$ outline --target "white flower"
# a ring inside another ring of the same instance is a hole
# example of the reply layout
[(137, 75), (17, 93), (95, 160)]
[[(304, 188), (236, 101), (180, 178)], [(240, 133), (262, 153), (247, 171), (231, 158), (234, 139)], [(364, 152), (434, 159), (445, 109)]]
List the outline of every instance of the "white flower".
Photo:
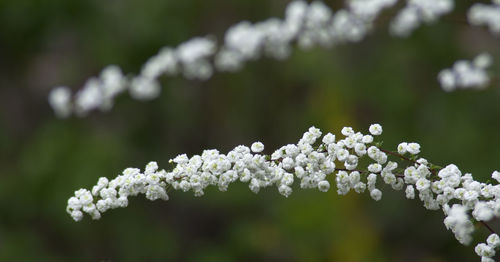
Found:
[(141, 71), (141, 75), (150, 78), (159, 78), (162, 74), (173, 75), (178, 72), (178, 63), (175, 52), (173, 49), (166, 47), (161, 49), (157, 55), (150, 58), (143, 66)]
[(332, 133), (328, 133), (323, 137), (322, 141), (323, 143), (328, 145), (334, 143), (335, 141), (335, 135), (331, 134)]
[(140, 76), (138, 76), (133, 79), (130, 86), (130, 93), (133, 98), (140, 100), (149, 100), (155, 98), (159, 95), (161, 90), (160, 85), (156, 80), (157, 79)]
[(369, 128), (369, 132), (373, 135), (377, 136), (382, 134), (382, 126), (379, 124), (371, 124)]
[(463, 195), (463, 199), (467, 201), (473, 201), (478, 200), (476, 199), (480, 196), (479, 195), (476, 191), (468, 190), (469, 191), (465, 191), (465, 193)]
[(55, 112), (57, 116), (63, 118), (68, 117), (71, 113), (72, 109), (71, 100), (71, 92), (69, 88), (65, 87), (55, 87), (49, 94), (49, 102), (51, 106)]
[(354, 185), (360, 182), (360, 173), (358, 171), (354, 171), (349, 174), (349, 180), (351, 185)]
[(356, 145), (354, 147), (355, 151), (358, 156), (362, 156), (366, 154), (367, 150), (366, 149), (366, 145), (362, 143), (356, 143)]
[(257, 194), (260, 190), (260, 184), (257, 179), (253, 178), (255, 179), (252, 179), (249, 185), (250, 190), (255, 193)]
[(323, 180), (318, 183), (318, 189), (322, 192), (326, 192), (328, 191), (330, 187), (330, 183), (326, 180)]
[(493, 60), (492, 56), (488, 53), (482, 53), (480, 54), (474, 58), (473, 62), (474, 66), (478, 68), (485, 69), (491, 66), (493, 61)]
[(375, 201), (379, 201), (382, 197), (382, 192), (378, 189), (375, 188), (370, 191), (370, 195)]
[(496, 252), (495, 252), (494, 248), (491, 247), (484, 243), (480, 243), (475, 247), (475, 251), (479, 256), (486, 257), (490, 257), (490, 258), (494, 256)]
[(76, 193), (79, 191), (75, 192), (75, 194), (79, 199), (80, 202), (82, 206), (86, 206), (92, 203), (93, 199), (93, 197), (90, 191), (86, 190), (82, 190), (80, 194)]
[(372, 143), (373, 141), (373, 136), (369, 135), (364, 135), (362, 139), (362, 142), (366, 144)]
[(448, 214), (444, 221), (445, 226), (450, 229), (454, 232), (455, 236), (461, 243), (466, 245), (472, 240), (471, 233), (473, 232), (474, 228), (467, 214), (467, 209), (463, 206), (458, 204), (454, 204), (448, 211)]
[(407, 146), (407, 152), (413, 155), (419, 154), (420, 152), (420, 145), (417, 143), (409, 143)]
[(295, 175), (299, 178), (300, 178), (304, 177), (305, 173), (305, 172), (304, 168), (300, 166), (296, 166), (295, 169)]
[(487, 221), (491, 220), (494, 216), (493, 210), (490, 208), (489, 208), (487, 204), (482, 202), (478, 202), (475, 206), (473, 211), (472, 214), (476, 220), (481, 221)]
[(257, 28), (258, 27), (251, 25), (248, 21), (244, 21), (232, 26), (226, 33), (225, 38), (225, 44), (227, 48), (237, 51), (244, 59), (255, 58), (259, 54), (259, 50), (261, 46), (265, 36), (262, 31)]
[(495, 249), (496, 247), (500, 246), (500, 237), (496, 234), (494, 233), (490, 235), (489, 236), (487, 239), (487, 244), (491, 247)]
[(83, 218), (83, 212), (79, 211), (80, 210), (76, 210), (71, 212), (71, 217), (76, 221), (81, 221)]
[(452, 70), (448, 69), (443, 69), (445, 70), (440, 71), (438, 75), (438, 80), (443, 90), (448, 92), (453, 91), (457, 88), (457, 77)]
[(283, 184), (279, 188), (279, 193), (286, 197), (288, 197), (292, 192), (292, 188), (291, 188), (288, 186)]
[(286, 155), (292, 157), (296, 157), (300, 152), (299, 148), (296, 145), (292, 144), (288, 144), (288, 145), (284, 147)]
[(184, 65), (194, 63), (204, 58), (214, 54), (216, 46), (214, 41), (208, 38), (199, 37), (195, 37), (184, 43), (179, 46), (176, 51), (176, 55)]
[(72, 214), (72, 212), (80, 210), (82, 208), (82, 204), (78, 197), (70, 197), (72, 198), (68, 199), (67, 207), (67, 211), (71, 216)]
[(397, 148), (399, 154), (405, 154), (407, 152), (407, 148), (408, 144), (405, 142), (403, 142), (399, 144)]
[(292, 158), (288, 157), (287, 157), (283, 159), (282, 164), (284, 169), (292, 169), (296, 166), (294, 166), (294, 162)]
[(91, 78), (87, 80), (84, 86), (81, 90), (76, 93), (75, 97), (74, 106), (74, 110), (80, 115), (85, 115), (88, 111), (99, 108), (102, 105), (104, 98), (102, 94), (101, 82), (96, 78)]
[(386, 163), (387, 161), (387, 154), (384, 153), (379, 151), (375, 156), (373, 159), (376, 161), (377, 161), (377, 163), (381, 164), (381, 165)]
[(372, 173), (368, 175), (367, 180), (368, 187), (373, 187), (375, 184), (377, 179), (377, 175)]
[(353, 131), (352, 127), (344, 127), (344, 129), (343, 127), (341, 131), (342, 135), (343, 135), (347, 137), (354, 134), (354, 129)]
[(147, 175), (152, 174), (157, 171), (158, 167), (158, 166), (157, 162), (153, 161), (151, 162), (149, 162), (146, 166), (144, 173)]
[(491, 176), (491, 177), (497, 181), (498, 182), (500, 182), (500, 172), (498, 171), (494, 171)]
[(345, 161), (349, 155), (349, 152), (345, 149), (341, 149), (336, 152), (336, 158), (340, 161)]
[(366, 184), (362, 182), (359, 182), (355, 184), (354, 187), (355, 192), (359, 193), (363, 193), (366, 189)]
[(412, 185), (408, 185), (406, 188), (405, 193), (406, 193), (406, 197), (409, 199), (414, 199), (415, 197), (415, 193), (414, 189)]
[(117, 206), (120, 207), (127, 207), (128, 205), (128, 201), (127, 197), (121, 196), (123, 197), (119, 197), (116, 202)]
[(416, 189), (419, 191), (423, 191), (429, 188), (430, 186), (430, 181), (425, 178), (421, 178), (416, 181)]
[(392, 188), (397, 191), (399, 191), (403, 189), (405, 184), (404, 185), (404, 180), (401, 178), (397, 178), (395, 181), (390, 183)]
[(251, 146), (251, 148), (252, 152), (257, 153), (259, 153), (263, 151), (264, 150), (264, 146), (263, 143), (259, 142), (254, 142)]
[(380, 151), (377, 147), (373, 146), (370, 146), (367, 151), (367, 153), (370, 158), (375, 160), (377, 157), (377, 156), (380, 152)]
[(379, 173), (382, 169), (382, 165), (381, 165), (377, 163), (373, 164), (370, 164), (368, 167), (368, 171), (372, 173)]

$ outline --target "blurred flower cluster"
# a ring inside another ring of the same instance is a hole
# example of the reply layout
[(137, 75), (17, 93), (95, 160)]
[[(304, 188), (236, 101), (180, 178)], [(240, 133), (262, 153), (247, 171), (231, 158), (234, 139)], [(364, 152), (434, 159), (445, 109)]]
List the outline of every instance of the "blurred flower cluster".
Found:
[[(225, 34), (223, 45), (218, 47), (213, 37), (196, 37), (181, 44), (177, 48), (165, 47), (156, 55), (147, 60), (139, 75), (124, 76), (116, 65), (105, 67), (99, 78), (90, 78), (82, 89), (72, 96), (70, 89), (66, 87), (57, 87), (49, 94), (49, 101), (58, 116), (66, 117), (74, 113), (82, 117), (94, 109), (109, 110), (113, 104), (113, 98), (128, 89), (133, 99), (148, 100), (157, 97), (160, 93), (159, 77), (163, 75), (172, 76), (181, 74), (188, 79), (208, 80), (215, 71), (239, 71), (247, 61), (257, 59), (262, 56), (266, 56), (281, 60), (288, 58), (294, 44), (304, 49), (316, 46), (329, 47), (340, 43), (361, 41), (374, 28), (376, 19), (384, 9), (392, 7), (396, 4), (397, 0), (349, 0), (345, 8), (334, 12), (322, 2), (316, 1), (309, 4), (304, 1), (298, 0), (292, 2), (287, 6), (284, 19), (272, 18), (261, 22), (253, 23), (246, 21), (240, 22), (230, 27)], [(395, 16), (390, 25), (390, 31), (396, 36), (407, 36), (422, 24), (434, 22), (440, 17), (452, 11), (455, 3), (451, 0), (410, 0), (404, 8)]]
[(453, 91), (459, 88), (465, 89), (469, 88), (482, 89), (486, 87), (490, 82), (490, 78), (486, 70), (492, 65), (493, 59), (489, 53), (484, 53), (477, 56), (472, 62), (464, 60), (456, 61), (451, 69), (445, 69), (440, 72), (438, 76), (438, 79), (443, 90), (448, 91)]

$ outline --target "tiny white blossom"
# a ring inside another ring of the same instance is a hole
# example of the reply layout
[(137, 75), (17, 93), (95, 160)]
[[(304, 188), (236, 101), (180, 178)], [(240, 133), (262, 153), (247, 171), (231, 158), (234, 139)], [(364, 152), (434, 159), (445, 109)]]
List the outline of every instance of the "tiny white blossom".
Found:
[(405, 194), (406, 192), (406, 197), (409, 199), (414, 199), (415, 197), (415, 193), (414, 189), (412, 185), (408, 185), (406, 188)]
[(55, 112), (58, 117), (62, 117), (63, 118), (68, 117), (71, 113), (72, 109), (71, 100), (71, 91), (66, 87), (57, 87), (52, 90), (51, 91), (49, 95), (49, 102), (51, 106)]
[(488, 245), (484, 243), (479, 243), (475, 248), (475, 252), (480, 256), (484, 257), (488, 257), (490, 258), (494, 256), (496, 252), (495, 252), (494, 248), (493, 248)]
[(416, 181), (416, 189), (419, 191), (423, 191), (429, 188), (430, 186), (430, 181), (425, 178), (421, 178)]
[(381, 135), (383, 130), (382, 131), (382, 126), (379, 124), (372, 124), (371, 126), (370, 124), (369, 131), (372, 135), (377, 135), (375, 136)]
[(494, 234), (489, 235), (487, 239), (487, 244), (491, 247), (495, 249), (496, 248), (500, 246), (500, 238), (497, 234), (493, 233)]
[(251, 146), (251, 148), (252, 152), (259, 153), (263, 151), (264, 150), (264, 146), (263, 143), (259, 142), (254, 142)]
[(382, 192), (378, 189), (373, 189), (370, 191), (370, 195), (375, 201), (379, 201), (382, 197)]
[(399, 144), (397, 148), (399, 154), (405, 154), (407, 151), (408, 143), (404, 142), (403, 142)]
[(491, 176), (491, 177), (497, 181), (498, 182), (500, 182), (500, 172), (498, 171), (494, 171)]
[(323, 143), (328, 145), (331, 144), (335, 142), (335, 135), (334, 135), (330, 133), (329, 133), (324, 136), (322, 141)]
[(368, 167), (368, 171), (372, 173), (377, 173), (381, 171), (382, 169), (382, 165), (381, 165), (377, 163), (373, 164), (370, 164)]
[(373, 136), (369, 135), (364, 135), (362, 139), (362, 142), (366, 144), (372, 143), (373, 141)]
[(408, 153), (409, 153), (413, 155), (419, 154), (420, 152), (420, 145), (417, 143), (409, 143), (406, 148)]
[(353, 131), (352, 127), (343, 127), (341, 131), (342, 135), (346, 136), (346, 137), (354, 134), (354, 129)]
[(328, 191), (330, 187), (330, 183), (328, 181), (324, 180), (318, 183), (318, 189), (322, 192), (326, 192)]

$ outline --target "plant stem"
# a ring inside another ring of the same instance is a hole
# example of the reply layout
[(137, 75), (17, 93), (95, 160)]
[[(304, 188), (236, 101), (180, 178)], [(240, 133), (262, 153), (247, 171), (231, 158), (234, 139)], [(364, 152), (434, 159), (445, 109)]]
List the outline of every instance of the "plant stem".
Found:
[(488, 229), (492, 234), (496, 234), (496, 233), (486, 222), (482, 221), (479, 222)]

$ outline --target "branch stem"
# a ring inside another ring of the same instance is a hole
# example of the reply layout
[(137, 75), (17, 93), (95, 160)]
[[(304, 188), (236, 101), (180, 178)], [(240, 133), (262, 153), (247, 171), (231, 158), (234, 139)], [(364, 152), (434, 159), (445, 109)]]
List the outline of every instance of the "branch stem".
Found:
[(486, 222), (482, 221), (480, 221), (481, 224), (489, 230), (492, 234), (496, 234), (496, 233)]

